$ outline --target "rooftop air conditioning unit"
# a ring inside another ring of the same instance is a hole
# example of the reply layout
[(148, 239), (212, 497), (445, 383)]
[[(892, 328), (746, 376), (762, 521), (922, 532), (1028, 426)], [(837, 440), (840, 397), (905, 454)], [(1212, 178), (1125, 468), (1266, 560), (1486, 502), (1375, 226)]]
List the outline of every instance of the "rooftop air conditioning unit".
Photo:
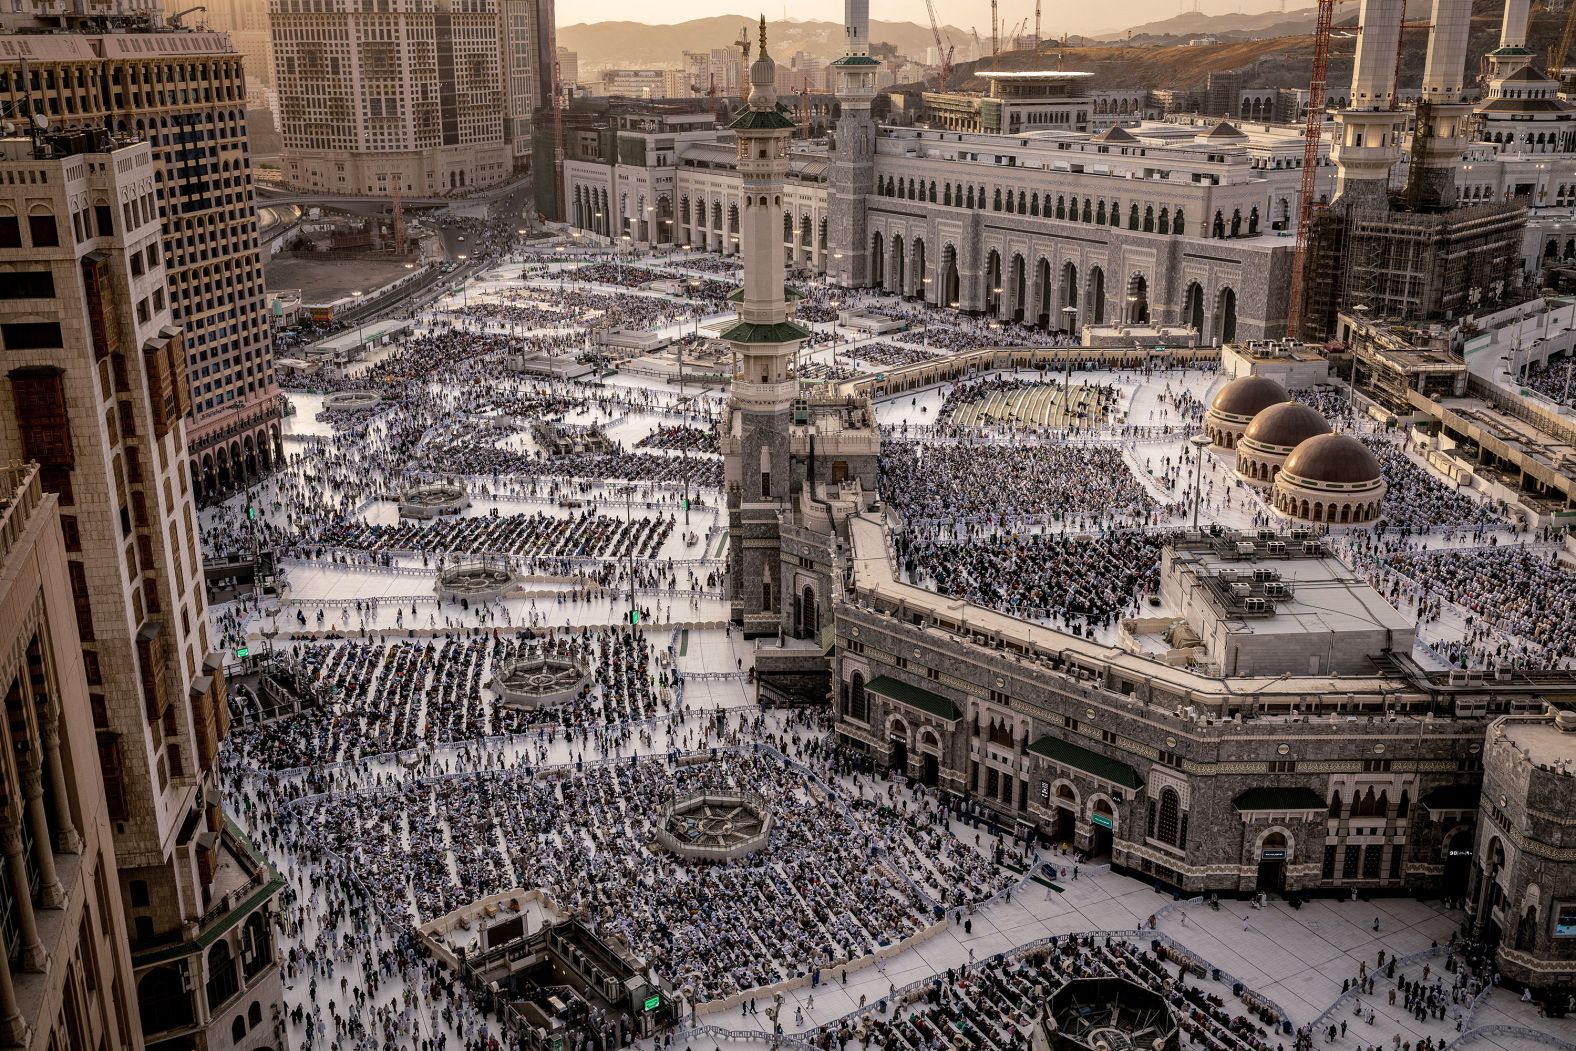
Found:
[(1246, 609), (1249, 613), (1263, 613), (1267, 611), (1268, 605), (1264, 599), (1259, 597), (1251, 597), (1246, 599), (1245, 605)]
[(1285, 583), (1277, 581), (1272, 581), (1265, 584), (1265, 596), (1278, 597), (1284, 597), (1288, 595), (1288, 589)]
[(1272, 555), (1285, 555), (1287, 548), (1285, 542), (1278, 540), (1271, 540), (1266, 545), (1268, 553)]

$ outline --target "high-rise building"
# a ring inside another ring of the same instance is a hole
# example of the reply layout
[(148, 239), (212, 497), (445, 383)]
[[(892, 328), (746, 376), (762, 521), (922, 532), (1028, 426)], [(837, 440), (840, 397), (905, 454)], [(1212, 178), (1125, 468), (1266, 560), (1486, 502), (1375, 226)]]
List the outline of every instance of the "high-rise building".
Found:
[(697, 95), (704, 95), (713, 90), (715, 96), (726, 98), (742, 95), (745, 88), (741, 52), (738, 48), (727, 47), (698, 51), (682, 51), (683, 67), (693, 93)]
[(566, 89), (579, 84), (579, 78), (578, 53), (563, 47), (558, 47), (556, 51), (560, 82)]
[(356, 195), (452, 195), (500, 184), (529, 163), (531, 114), (550, 99), (555, 35), (551, 0), (475, 0), (466, 4), (424, 0), (392, 5), (376, 0), (353, 0), (331, 7), (294, 0), (269, 0), (286, 181), (305, 192)]
[(0, 195), (0, 289), (0, 460), (35, 461), (43, 489), (58, 496), (65, 565), (125, 912), (143, 1034), (150, 1044), (197, 1049), (274, 1047), (282, 993), (271, 941), (271, 902), (281, 882), (224, 816), (216, 776), (217, 751), (229, 723), (221, 656), (212, 651), (185, 428), (193, 406), (186, 382), (187, 336), (172, 314), (161, 214), (178, 214), (184, 187), (159, 175), (160, 160), (149, 144), (96, 131), (5, 141)]
[(187, 430), (193, 481), (204, 498), (239, 486), (267, 471), (280, 452), (281, 399), (276, 386), (247, 138), (245, 77), (240, 57), (225, 34), (158, 29), (156, 6), (147, 18), (123, 11), (119, 31), (74, 31), (54, 20), (8, 14), (1, 17), (0, 53), (0, 108), (19, 116), (43, 115), (53, 130), (101, 129), (148, 140), (162, 175), (162, 259), (170, 310), (185, 332), (186, 367), (194, 416)]
[[(0, 900), (6, 917), (0, 939), (0, 1044), (30, 1048), (139, 1048), (124, 916), (116, 884), (114, 852), (99, 774), (89, 697), (76, 625), (57, 498), (41, 488), (37, 464), (0, 466), (0, 639), (0, 689), (6, 697), (8, 717), (0, 728), (0, 838), (6, 857), (0, 868)], [(42, 282), (37, 274), (0, 262), (0, 282)]]
[(504, 112), (505, 118), (504, 139), (509, 148), (513, 171), (523, 171), (529, 167), (532, 148), (531, 126), (534, 113), (551, 102), (553, 89), (553, 66), (557, 56), (554, 0), (500, 0), (499, 19), (500, 53), (505, 85)]

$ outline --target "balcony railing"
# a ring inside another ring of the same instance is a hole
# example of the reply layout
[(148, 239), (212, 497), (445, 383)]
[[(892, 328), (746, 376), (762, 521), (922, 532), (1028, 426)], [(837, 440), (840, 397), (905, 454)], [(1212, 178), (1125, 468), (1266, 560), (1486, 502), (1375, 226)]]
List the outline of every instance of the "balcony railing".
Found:
[(32, 513), (42, 499), (42, 492), (37, 464), (14, 462), (0, 466), (0, 567), (4, 566), (11, 550), (26, 527)]

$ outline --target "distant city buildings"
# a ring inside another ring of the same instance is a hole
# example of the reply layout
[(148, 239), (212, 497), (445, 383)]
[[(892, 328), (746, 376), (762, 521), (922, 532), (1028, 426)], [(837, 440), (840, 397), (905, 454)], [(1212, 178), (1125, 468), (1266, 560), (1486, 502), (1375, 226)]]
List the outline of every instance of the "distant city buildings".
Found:
[(579, 84), (579, 59), (577, 53), (561, 46), (556, 49), (556, 54), (559, 67), (559, 81), (566, 89)]

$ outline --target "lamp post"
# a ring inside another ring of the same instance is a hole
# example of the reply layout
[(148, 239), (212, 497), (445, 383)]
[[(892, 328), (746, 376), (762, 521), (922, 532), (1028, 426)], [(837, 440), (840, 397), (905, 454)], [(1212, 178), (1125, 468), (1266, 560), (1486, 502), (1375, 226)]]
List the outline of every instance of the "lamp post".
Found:
[(360, 310), (360, 303), (364, 293), (360, 290), (355, 290), (350, 293), (356, 306), (354, 306), (357, 316), (358, 350), (358, 356), (364, 352), (364, 336), (363, 332), (364, 320)]
[(464, 272), (465, 265), (468, 260), (468, 255), (463, 253), (456, 256), (461, 265), (462, 299), (462, 308), (468, 308), (468, 280)]
[(1196, 462), (1192, 522), (1192, 529), (1196, 532), (1198, 528), (1199, 509), (1201, 498), (1201, 475), (1204, 450), (1211, 442), (1211, 438), (1206, 434), (1196, 434), (1187, 439), (1194, 448), (1197, 455)]
[[(1070, 350), (1064, 350), (1064, 374), (1063, 411), (1066, 417), (1068, 432), (1072, 430), (1073, 424), (1070, 409), (1070, 383), (1072, 356)], [(1067, 330), (1070, 337), (1076, 330), (1077, 307), (1069, 305), (1061, 308), (1066, 320)]]

